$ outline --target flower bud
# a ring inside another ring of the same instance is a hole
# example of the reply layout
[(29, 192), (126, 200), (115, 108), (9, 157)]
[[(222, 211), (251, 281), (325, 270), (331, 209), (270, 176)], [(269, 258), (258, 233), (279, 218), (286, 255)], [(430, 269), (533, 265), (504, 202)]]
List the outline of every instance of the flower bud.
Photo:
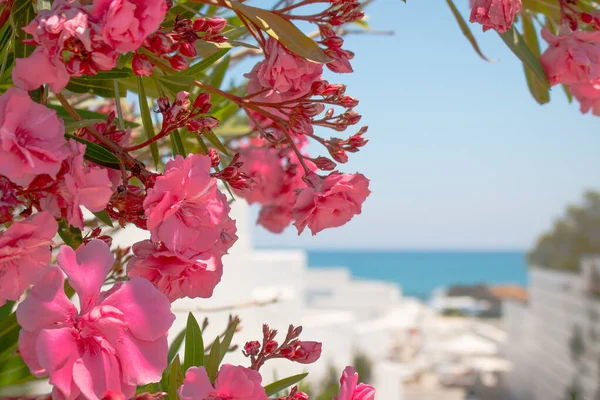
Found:
[(271, 340), (265, 345), (264, 349), (266, 353), (271, 354), (276, 351), (277, 347), (279, 346), (276, 340)]
[(225, 28), (227, 24), (227, 20), (224, 18), (220, 17), (216, 17), (206, 21), (208, 26), (211, 31), (211, 33), (215, 34), (220, 32)]
[(587, 24), (591, 23), (593, 20), (593, 16), (590, 14), (586, 12), (579, 14), (581, 21)]
[(318, 168), (325, 171), (331, 171), (335, 169), (336, 168), (336, 164), (331, 160), (330, 159), (325, 157), (320, 156), (313, 160), (313, 161)]
[(212, 129), (216, 127), (219, 123), (219, 120), (211, 116), (209, 116), (207, 117), (201, 118), (200, 121), (205, 128)]
[(158, 97), (157, 103), (159, 108), (159, 112), (163, 113), (167, 111), (170, 107), (170, 103), (167, 97), (161, 97), (159, 99)]
[(323, 80), (319, 81), (315, 81), (311, 86), (311, 93), (315, 95), (322, 95), (325, 90), (328, 86), (329, 85), (327, 81)]
[(244, 352), (248, 355), (252, 356), (256, 356), (259, 353), (260, 349), (260, 343), (257, 341), (250, 341), (245, 344), (244, 348)]
[(293, 400), (310, 400), (309, 395), (303, 392), (298, 392), (294, 395)]
[(210, 101), (210, 94), (207, 92), (200, 92), (194, 101), (193, 106), (196, 108), (201, 108)]
[(135, 74), (139, 76), (151, 76), (155, 66), (148, 58), (147, 55), (136, 53), (132, 60), (132, 68)]
[(295, 354), (295, 349), (291, 346), (287, 346), (281, 349), (280, 348), (280, 353), (283, 357), (288, 358), (293, 358)]
[(214, 168), (218, 167), (220, 163), (220, 156), (218, 152), (215, 149), (211, 148), (208, 152), (208, 156), (210, 157), (211, 161), (211, 166)]
[(202, 123), (197, 120), (191, 119), (189, 119), (186, 124), (186, 127), (188, 131), (192, 132), (196, 132), (203, 128), (203, 127)]
[(197, 54), (196, 46), (192, 43), (184, 43), (179, 46), (179, 52), (183, 55), (187, 57), (195, 57)]
[(340, 149), (336, 151), (330, 151), (330, 154), (333, 158), (336, 161), (343, 164), (348, 162), (348, 156), (345, 150)]
[(177, 54), (172, 57), (168, 58), (169, 64), (170, 62), (171, 67), (179, 71), (184, 70), (188, 68), (189, 64), (188, 60), (184, 57), (178, 54)]
[(350, 96), (345, 96), (341, 99), (340, 104), (340, 105), (346, 108), (350, 109), (355, 107), (359, 104), (359, 100)]

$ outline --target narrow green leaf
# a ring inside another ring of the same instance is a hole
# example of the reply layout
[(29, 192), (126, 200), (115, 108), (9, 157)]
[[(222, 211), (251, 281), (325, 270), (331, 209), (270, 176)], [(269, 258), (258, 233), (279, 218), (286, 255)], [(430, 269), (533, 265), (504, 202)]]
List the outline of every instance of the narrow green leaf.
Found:
[(0, 388), (24, 383), (28, 381), (36, 379), (30, 372), (28, 367), (19, 355), (16, 354), (0, 363)]
[(201, 73), (210, 67), (229, 52), (230, 49), (223, 49), (217, 51), (209, 56), (206, 57), (200, 61), (192, 65), (187, 69), (176, 74), (176, 76), (184, 75), (187, 76), (198, 78)]
[(187, 323), (185, 333), (186, 341), (185, 339), (184, 362), (184, 369), (186, 372), (188, 368), (194, 366), (204, 366), (204, 344), (201, 330), (191, 311), (188, 315)]
[(7, 317), (3, 319), (0, 323), (0, 342), (2, 345), (0, 348), (0, 360), (3, 360), (12, 355), (16, 351), (18, 343), (18, 338), (20, 330), (20, 326), (18, 325), (16, 317), (16, 313), (12, 313)]
[(184, 157), (188, 156), (187, 155), (184, 144), (182, 140), (181, 135), (178, 129), (175, 129), (170, 135), (170, 139), (172, 147), (173, 155), (180, 155)]
[(170, 368), (169, 383), (169, 389), (168, 391), (170, 399), (179, 399), (177, 394), (178, 388), (183, 384), (184, 376), (181, 368), (181, 364), (180, 359), (178, 354), (176, 356), (171, 364)]
[(264, 387), (267, 396), (273, 395), (291, 386), (296, 384), (305, 378), (309, 373), (303, 373), (296, 375), (290, 377), (279, 380), (268, 385)]
[(31, 36), (21, 29), (28, 25), (35, 16), (36, 12), (32, 0), (15, 0), (11, 10), (11, 17), (10, 19), (13, 31), (15, 33), (16, 37), (14, 48), (14, 54), (15, 58), (26, 58), (32, 53), (35, 48), (34, 46), (24, 44), (23, 40)]
[(208, 82), (209, 85), (217, 88), (221, 87), (225, 74), (229, 66), (230, 58), (231, 57), (227, 56), (219, 63), (215, 66), (210, 75)]
[(221, 352), (220, 348), (219, 337), (217, 336), (211, 348), (205, 367), (209, 378), (212, 384), (214, 383), (217, 373), (219, 369), (220, 360), (220, 352)]
[(222, 340), (220, 347), (220, 355), (219, 364), (221, 363), (227, 353), (231, 343), (233, 337), (236, 331), (236, 329), (240, 321), (236, 317), (229, 326)]
[[(82, 108), (74, 108), (80, 116), (86, 120), (97, 120), (106, 121), (106, 115), (104, 114), (92, 111)], [(80, 121), (75, 121), (66, 111), (61, 105), (48, 104), (47, 107), (56, 111), (58, 116), (59, 117), (64, 120), (66, 124), (76, 123)], [(131, 121), (125, 121), (126, 127), (134, 128), (139, 126), (139, 124), (135, 122)]]
[[(146, 133), (147, 138), (150, 139), (155, 136), (153, 123), (151, 117), (144, 86), (142, 77), (137, 76), (138, 90), (138, 96), (140, 108), (140, 112), (144, 129)], [(160, 162), (160, 158), (157, 143), (152, 143), (150, 147), (153, 159), (156, 166), (158, 166)]]
[(74, 249), (77, 249), (83, 242), (81, 231), (79, 229), (69, 225), (64, 218), (59, 222), (58, 234), (61, 238), (65, 244)]
[(101, 119), (89, 119), (91, 120), (76, 121), (65, 123), (65, 131), (68, 132), (72, 132), (82, 128), (88, 127), (94, 124), (99, 123), (105, 121)]
[[(67, 84), (67, 89), (75, 93), (88, 93), (107, 98), (115, 98), (115, 92), (112, 74), (109, 74), (110, 78), (98, 78), (97, 76), (93, 76), (71, 77), (68, 86)], [(127, 92), (125, 87), (119, 87), (119, 94), (121, 97), (125, 97)]]
[(99, 212), (93, 212), (94, 215), (102, 222), (106, 225), (111, 227), (115, 227), (112, 221), (110, 216), (106, 210), (103, 210)]
[(447, 3), (461, 30), (464, 35), (468, 40), (471, 44), (473, 48), (479, 56), (483, 59), (487, 61), (492, 61), (485, 56), (480, 49), (479, 46), (468, 25), (454, 4), (452, 0), (446, 0)]
[(569, 103), (572, 103), (573, 99), (573, 97), (570, 90), (566, 85), (562, 84), (561, 85)]
[(71, 135), (73, 134), (66, 133), (65, 136), (68, 139), (72, 139), (86, 145), (85, 158), (88, 160), (100, 165), (115, 169), (120, 169), (120, 163), (118, 158), (106, 148), (97, 144), (77, 136)]
[[(539, 59), (541, 53), (536, 30), (530, 14), (526, 13), (522, 13), (521, 16), (523, 31), (523, 38), (526, 44), (535, 57)], [(531, 68), (525, 64), (523, 64), (525, 74), (529, 90), (536, 101), (540, 104), (544, 104), (550, 102), (549, 87), (546, 87), (536, 79), (535, 74)]]
[(202, 136), (204, 137), (214, 146), (220, 151), (225, 154), (225, 155), (230, 156), (230, 155), (227, 149), (222, 143), (213, 131), (209, 130), (209, 131), (203, 133)]
[(538, 57), (535, 56), (525, 42), (523, 38), (513, 26), (509, 31), (499, 35), (515, 55), (522, 61), (524, 65), (530, 69), (536, 81), (544, 88), (549, 89), (550, 85)]
[(234, 1), (225, 1), (236, 11), (242, 14), (253, 23), (270, 36), (277, 40), (291, 52), (301, 57), (317, 63), (325, 64), (332, 61), (317, 44), (314, 40), (305, 35), (302, 31), (289, 21), (270, 11), (250, 6)]
[(168, 362), (170, 363), (173, 359), (178, 353), (185, 338), (186, 334), (186, 329), (183, 329), (175, 338), (171, 344), (168, 351)]
[(13, 308), (15, 304), (15, 301), (7, 301), (4, 305), (0, 307), (0, 321), (2, 321), (9, 316), (12, 312)]

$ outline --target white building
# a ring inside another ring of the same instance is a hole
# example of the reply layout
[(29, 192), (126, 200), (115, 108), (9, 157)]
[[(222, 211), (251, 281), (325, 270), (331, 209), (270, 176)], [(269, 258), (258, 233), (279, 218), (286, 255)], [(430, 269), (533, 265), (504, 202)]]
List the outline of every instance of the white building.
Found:
[[(322, 359), (311, 365), (303, 365), (283, 360), (270, 361), (261, 370), (266, 384), (279, 378), (310, 371), (309, 382), (319, 382), (331, 364), (341, 373), (344, 367), (351, 364), (354, 352), (360, 350), (367, 354), (373, 363), (377, 399), (402, 400), (403, 369), (388, 360), (398, 332), (406, 329), (406, 317), (411, 318), (411, 302), (404, 302), (399, 286), (382, 282), (353, 280), (348, 270), (340, 268), (308, 269), (306, 254), (301, 251), (271, 250), (257, 251), (252, 248), (248, 217), (248, 208), (242, 201), (232, 205), (233, 216), (236, 220), (239, 239), (224, 259), (223, 278), (210, 299), (182, 299), (173, 303), (173, 312), (178, 316), (169, 334), (171, 341), (185, 326), (188, 312), (193, 312), (199, 323), (207, 316), (210, 324), (203, 335), (206, 343), (224, 330), (230, 313), (240, 316), (242, 330), (235, 335), (232, 345), (239, 345), (238, 350), (226, 356), (225, 362), (246, 365), (250, 362), (240, 353), (245, 341), (262, 339), (261, 327), (264, 322), (281, 331), (281, 341), (289, 324), (304, 326), (301, 339), (321, 341), (323, 345)], [(122, 247), (147, 238), (148, 232), (128, 228), (114, 239)]]
[(594, 400), (600, 399), (600, 302), (598, 281), (596, 277), (600, 276), (600, 258), (585, 258), (581, 264), (581, 272), (564, 272), (538, 268), (529, 269), (529, 300), (527, 304), (512, 302), (504, 303), (505, 326), (508, 337), (505, 355), (512, 362), (513, 368), (507, 375), (507, 384), (515, 400), (536, 400), (571, 399), (570, 394), (573, 390), (578, 393), (577, 399)]

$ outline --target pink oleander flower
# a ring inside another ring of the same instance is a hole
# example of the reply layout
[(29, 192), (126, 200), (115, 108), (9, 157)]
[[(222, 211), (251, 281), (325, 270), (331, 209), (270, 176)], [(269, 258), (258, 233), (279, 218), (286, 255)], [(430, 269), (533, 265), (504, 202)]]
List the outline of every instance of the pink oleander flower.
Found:
[(263, 206), (261, 209), (256, 223), (262, 226), (269, 231), (273, 233), (282, 233), (289, 225), (293, 221), (292, 210), (294, 202), (290, 205), (286, 204), (272, 204)]
[(46, 174), (53, 176), (59, 171), (62, 161), (68, 157), (68, 150), (64, 136), (64, 128), (63, 121), (58, 118), (55, 111), (32, 101), (27, 92), (16, 88), (9, 88), (0, 98), (0, 173), (18, 185), (27, 186), (37, 175)]
[(84, 227), (83, 215), (80, 207), (84, 206), (92, 212), (98, 212), (104, 210), (112, 196), (112, 184), (106, 169), (87, 165), (84, 159), (85, 150), (86, 146), (71, 139), (69, 143), (71, 155), (65, 164), (54, 187), (41, 195), (40, 204), (43, 210), (51, 211), (58, 218), (65, 217), (69, 224), (80, 229)]
[(223, 364), (217, 374), (214, 386), (211, 384), (206, 371), (204, 367), (193, 367), (188, 369), (186, 373), (184, 383), (179, 389), (178, 393), (181, 400), (198, 400), (213, 399), (242, 400), (268, 400), (265, 390), (261, 385), (262, 377), (258, 372), (241, 366), (235, 366), (228, 364)]
[(23, 202), (17, 198), (15, 190), (15, 184), (13, 183), (4, 176), (0, 175), (0, 225), (13, 220), (13, 212), (16, 207)]
[(186, 158), (178, 155), (166, 164), (164, 175), (158, 177), (154, 187), (148, 191), (143, 205), (146, 211), (148, 229), (154, 242), (161, 241), (172, 252), (190, 259), (202, 253), (209, 252), (218, 257), (222, 257), (237, 239), (235, 235), (236, 230), (234, 222), (229, 216), (230, 209), (225, 195), (218, 190), (216, 179), (210, 176), (211, 161), (210, 157), (192, 154)]
[(349, 366), (344, 369), (344, 370), (340, 379), (340, 389), (337, 397), (334, 397), (333, 400), (375, 400), (375, 390), (372, 386), (362, 383), (358, 383), (359, 375), (355, 372), (353, 367)]
[(296, 344), (294, 351), (294, 356), (290, 359), (296, 362), (303, 364), (309, 364), (313, 363), (319, 359), (321, 355), (322, 351), (322, 343), (313, 341), (301, 341)]
[(515, 18), (522, 6), (521, 0), (470, 0), (472, 10), (470, 18), (471, 23), (477, 22), (483, 26), (484, 32), (490, 29), (495, 30), (500, 33), (508, 31), (512, 26)]
[(600, 116), (600, 80), (589, 82), (579, 83), (569, 86), (570, 91), (580, 104), (580, 111), (585, 114), (591, 110), (592, 114), (596, 116)]
[(290, 52), (277, 41), (269, 37), (265, 47), (265, 60), (259, 62), (247, 76), (249, 78), (248, 87), (248, 93), (250, 94), (269, 89), (266, 93), (260, 95), (260, 98), (268, 102), (279, 102), (285, 100), (289, 100), (303, 96), (309, 92), (313, 83), (320, 79), (323, 69), (321, 64), (311, 62), (295, 55)]
[[(32, 289), (30, 295), (17, 307), (17, 319), (22, 328), (19, 337), (19, 352), (33, 374), (38, 377), (49, 376), (49, 382), (53, 387), (53, 397), (71, 400), (78, 398), (99, 399), (108, 391), (121, 393), (128, 399), (135, 394), (137, 386), (159, 381), (167, 363), (167, 332), (176, 317), (171, 313), (169, 300), (145, 279), (133, 278), (129, 282), (116, 284), (109, 291), (101, 292), (102, 285), (114, 262), (114, 258), (107, 244), (99, 240), (94, 240), (75, 251), (67, 246), (61, 247), (57, 258), (60, 268), (52, 265)], [(79, 311), (65, 295), (63, 271), (67, 275), (69, 283), (79, 296)]]
[(158, 29), (165, 17), (167, 9), (167, 2), (164, 0), (95, 0), (92, 15), (102, 20), (101, 27), (102, 37), (115, 49), (120, 53), (124, 53), (135, 50), (141, 46), (146, 38)]
[(325, 228), (340, 227), (349, 221), (356, 215), (361, 213), (362, 205), (370, 193), (369, 187), (369, 181), (363, 174), (343, 174), (335, 172), (328, 176), (314, 188), (308, 187), (301, 191), (292, 212), (299, 235), (307, 225), (314, 236)]
[(545, 26), (542, 30), (542, 36), (550, 45), (539, 58), (552, 86), (561, 83), (568, 85), (600, 79), (600, 32), (595, 32), (571, 31), (570, 28), (562, 27), (558, 36), (553, 35)]
[(58, 225), (50, 213), (42, 212), (35, 214), (22, 222), (15, 222), (5, 231), (0, 233), (0, 307), (8, 300), (17, 301), (29, 286), (36, 283), (51, 261), (51, 247), (53, 243), (52, 239), (57, 233)]
[(70, 76), (62, 60), (57, 57), (50, 58), (45, 49), (38, 47), (28, 58), (17, 58), (12, 73), (12, 79), (15, 85), (20, 88), (28, 91), (37, 89), (47, 83), (52, 91), (58, 93), (67, 86)]
[(152, 243), (149, 239), (135, 244), (132, 249), (134, 256), (128, 263), (127, 270), (129, 277), (140, 277), (148, 280), (172, 302), (177, 299), (186, 297), (193, 298), (208, 298), (212, 296), (214, 288), (220, 281), (222, 274), (222, 264), (219, 258), (209, 254), (205, 254), (205, 259), (200, 257), (191, 260), (181, 256), (176, 255), (170, 251), (161, 243)]
[(244, 164), (239, 169), (255, 182), (249, 190), (236, 190), (235, 193), (247, 200), (249, 204), (257, 203), (264, 204), (268, 204), (275, 201), (277, 197), (281, 192), (285, 173), (279, 152), (276, 148), (248, 146), (239, 150), (238, 153), (240, 156), (239, 161)]

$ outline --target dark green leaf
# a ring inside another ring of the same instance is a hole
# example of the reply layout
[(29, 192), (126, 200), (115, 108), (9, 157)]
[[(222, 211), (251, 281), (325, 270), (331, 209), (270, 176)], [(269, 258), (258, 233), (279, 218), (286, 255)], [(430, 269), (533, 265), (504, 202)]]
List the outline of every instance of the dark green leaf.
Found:
[(561, 85), (569, 103), (572, 103), (573, 99), (573, 97), (571, 93), (569, 88), (566, 85), (562, 84)]
[(200, 61), (192, 65), (187, 69), (178, 73), (174, 76), (179, 76), (183, 75), (193, 77), (196, 79), (199, 78), (199, 75), (211, 66), (228, 53), (230, 49), (222, 49), (224, 50), (219, 50), (209, 56), (206, 57)]
[(183, 75), (166, 75), (158, 78), (158, 80), (163, 87), (169, 90), (174, 97), (178, 92), (185, 91), (189, 92), (192, 86), (195, 79), (189, 76)]
[(473, 48), (480, 57), (486, 61), (490, 61), (482, 52), (479, 47), (474, 36), (473, 35), (468, 25), (454, 4), (452, 0), (446, 0), (446, 1), (462, 32), (471, 44)]
[(14, 52), (15, 58), (26, 58), (32, 53), (35, 48), (34, 46), (24, 44), (21, 42), (29, 36), (22, 28), (28, 25), (35, 16), (36, 12), (31, 0), (15, 0), (11, 12), (12, 27), (16, 37), (15, 40)]
[[(114, 98), (115, 94), (113, 78), (105, 78), (101, 79), (93, 76), (86, 76), (82, 77), (71, 77), (67, 89), (75, 93), (88, 93), (107, 98)], [(119, 91), (119, 95), (122, 97), (126, 96), (126, 88), (120, 86)]]
[[(153, 123), (148, 104), (143, 81), (142, 77), (137, 76), (138, 90), (138, 96), (142, 121), (147, 138), (151, 139), (155, 136)], [(155, 165), (158, 166), (160, 162), (160, 158), (157, 143), (155, 142), (150, 145), (152, 155)]]
[(0, 363), (0, 388), (8, 386), (21, 384), (31, 380), (37, 379), (30, 373), (29, 368), (28, 368), (19, 355), (16, 354)]
[[(106, 121), (106, 115), (104, 114), (88, 110), (89, 109), (76, 108), (77, 114), (86, 120), (99, 120)], [(52, 109), (56, 111), (58, 116), (65, 121), (65, 124), (69, 124), (77, 122), (72, 118), (62, 106), (52, 104), (48, 104), (47, 107)], [(131, 121), (125, 121), (126, 127), (134, 128), (139, 126), (139, 124), (135, 122)], [(113, 91), (114, 93), (114, 86)]]
[(220, 351), (221, 353), (220, 347), (219, 338), (218, 335), (212, 345), (205, 367), (209, 378), (212, 384), (214, 383), (217, 373), (219, 369), (220, 359)]
[(183, 329), (175, 338), (171, 344), (168, 351), (168, 362), (171, 362), (175, 356), (176, 355), (177, 355), (185, 337), (186, 333), (186, 329)]
[(503, 40), (513, 52), (523, 63), (527, 67), (531, 70), (534, 79), (544, 88), (549, 89), (550, 86), (545, 73), (539, 60), (539, 58), (534, 55), (522, 37), (516, 29), (513, 26), (510, 30), (503, 34), (499, 34)]
[[(550, 88), (543, 85), (535, 78), (533, 70), (527, 65), (523, 64), (525, 74), (529, 90), (536, 101), (540, 104), (544, 104), (550, 102), (549, 89)], [(523, 38), (526, 44), (532, 52), (535, 57), (539, 59), (540, 54), (540, 48), (536, 30), (531, 17), (528, 13), (522, 13), (521, 17), (523, 29)]]
[(188, 156), (187, 155), (181, 136), (180, 132), (176, 129), (170, 134), (170, 139), (172, 147), (173, 155), (180, 155), (184, 157)]
[(268, 385), (264, 387), (267, 396), (273, 395), (291, 386), (296, 384), (305, 378), (309, 373), (303, 373), (296, 375), (290, 377), (279, 380)]
[(239, 323), (239, 319), (236, 317), (231, 323), (228, 328), (222, 340), (220, 347), (221, 352), (220, 353), (220, 357), (219, 364), (221, 363), (229, 349), (232, 339), (236, 331), (236, 329)]
[(231, 57), (227, 56), (213, 68), (212, 72), (208, 80), (208, 84), (213, 87), (220, 88), (222, 84), (224, 77), (229, 65), (230, 58)]
[(214, 146), (220, 151), (226, 155), (229, 156), (229, 152), (228, 151), (219, 139), (215, 134), (215, 133), (211, 131), (207, 131), (202, 134), (203, 138), (204, 137)]
[[(109, 71), (100, 71), (95, 75), (86, 75), (86, 80), (91, 81), (102, 81), (107, 80), (127, 78), (133, 76), (134, 74), (132, 70), (127, 68), (122, 68), (118, 69), (114, 69)], [(120, 95), (122, 92), (120, 89)]]
[(105, 121), (101, 119), (89, 119), (91, 120), (76, 121), (65, 123), (65, 131), (68, 132), (72, 132), (77, 130), (78, 129), (91, 126), (91, 125)]
[(59, 224), (58, 234), (64, 242), (65, 244), (74, 249), (77, 249), (83, 242), (81, 231), (77, 228), (69, 225), (68, 224), (65, 219), (62, 219)]
[(17, 348), (20, 327), (17, 322), (16, 313), (13, 313), (0, 321), (0, 342), (2, 345), (0, 348), (0, 361), (5, 359), (14, 353)]
[(193, 314), (190, 312), (188, 316), (186, 328), (186, 335), (184, 365), (184, 369), (186, 372), (188, 368), (194, 366), (204, 366), (204, 344), (201, 330)]
[(230, 4), (233, 9), (242, 14), (253, 23), (270, 36), (277, 40), (291, 52), (301, 57), (317, 63), (325, 64), (332, 61), (317, 44), (314, 40), (305, 35), (302, 31), (289, 21), (270, 11), (231, 1)]
[(118, 158), (106, 148), (97, 144), (77, 136), (68, 133), (64, 135), (66, 138), (75, 140), (86, 145), (85, 158), (88, 160), (100, 165), (115, 169), (120, 169), (120, 163)]
[(2, 321), (10, 315), (15, 304), (15, 302), (13, 301), (7, 301), (4, 305), (0, 307), (0, 321)]
[(94, 215), (102, 222), (106, 225), (111, 226), (109, 227), (114, 227), (113, 223), (110, 216), (106, 210), (103, 210), (99, 212), (93, 212)]

